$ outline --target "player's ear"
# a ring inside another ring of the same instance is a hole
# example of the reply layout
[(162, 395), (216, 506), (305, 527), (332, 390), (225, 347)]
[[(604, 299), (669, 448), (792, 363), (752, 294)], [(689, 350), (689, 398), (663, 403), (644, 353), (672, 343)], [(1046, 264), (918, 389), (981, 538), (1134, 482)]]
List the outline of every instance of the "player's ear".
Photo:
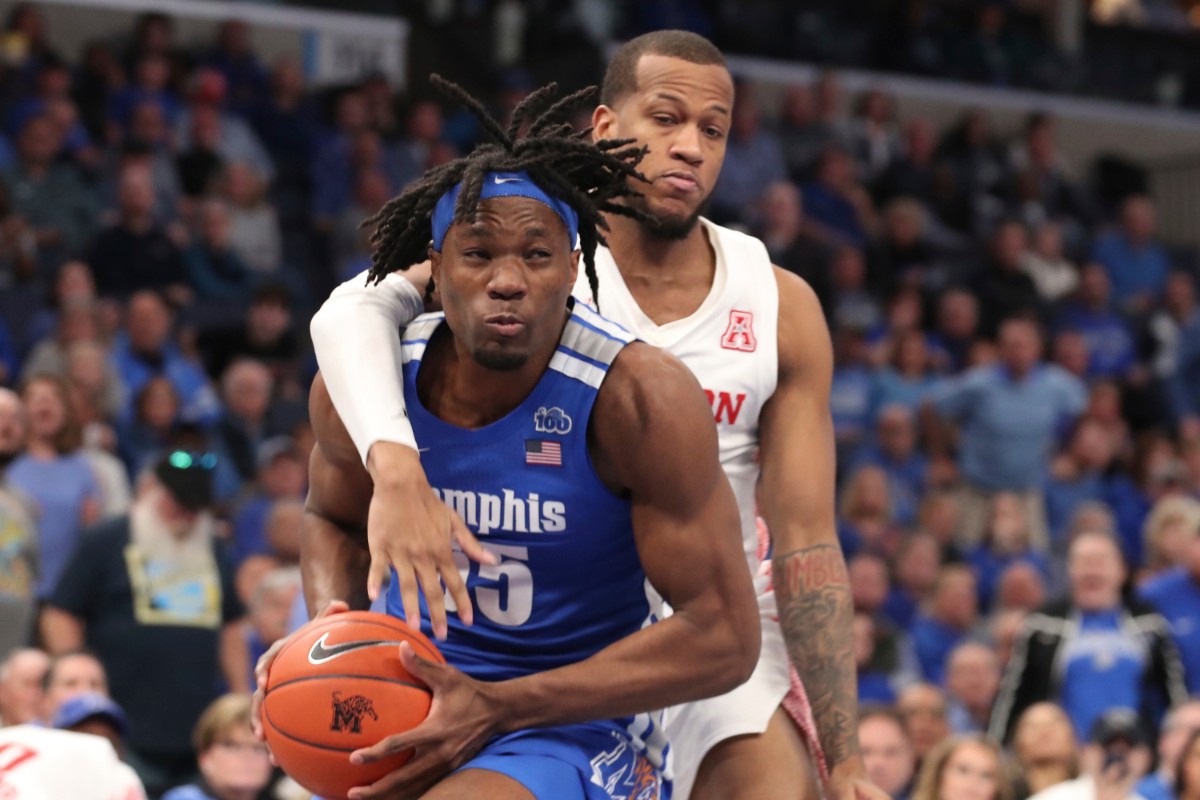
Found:
[(620, 138), (616, 131), (617, 119), (616, 111), (609, 106), (601, 104), (595, 108), (592, 118), (592, 124), (593, 130), (592, 135), (593, 141), (608, 139)]
[(570, 253), (570, 284), (573, 288), (577, 279), (581, 254), (581, 250), (577, 249)]
[(442, 253), (434, 249), (431, 244), (428, 251), (428, 255), (431, 266), (431, 279), (435, 284), (439, 282), (439, 276), (442, 257)]

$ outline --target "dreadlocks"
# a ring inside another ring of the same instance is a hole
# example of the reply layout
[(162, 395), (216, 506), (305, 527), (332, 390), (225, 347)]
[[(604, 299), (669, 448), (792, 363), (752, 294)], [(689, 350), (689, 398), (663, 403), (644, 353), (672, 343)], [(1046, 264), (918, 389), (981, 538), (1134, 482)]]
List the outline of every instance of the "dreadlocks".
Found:
[[(430, 77), (434, 86), (472, 111), (492, 140), (466, 156), (431, 169), (361, 225), (375, 228), (370, 239), (373, 249), (368, 281), (377, 283), (388, 274), (424, 260), (432, 238), (432, 214), (440, 198), (461, 181), (454, 218), (458, 223), (474, 216), (487, 173), (527, 171), (536, 184), (571, 205), (580, 217), (579, 238), (587, 277), (594, 299), (598, 304), (598, 282), (594, 261), (597, 244), (607, 244), (600, 230), (609, 230), (603, 212), (645, 219), (645, 214), (616, 199), (638, 195), (626, 179), (646, 180), (636, 169), (647, 148), (631, 146), (633, 139), (587, 141), (591, 128), (577, 133), (561, 117), (565, 111), (595, 94), (596, 87), (584, 88), (545, 107), (558, 88), (554, 82), (531, 93), (515, 108), (507, 131), (463, 88), (435, 74)], [(523, 124), (544, 107), (529, 125), (527, 134), (519, 135)]]

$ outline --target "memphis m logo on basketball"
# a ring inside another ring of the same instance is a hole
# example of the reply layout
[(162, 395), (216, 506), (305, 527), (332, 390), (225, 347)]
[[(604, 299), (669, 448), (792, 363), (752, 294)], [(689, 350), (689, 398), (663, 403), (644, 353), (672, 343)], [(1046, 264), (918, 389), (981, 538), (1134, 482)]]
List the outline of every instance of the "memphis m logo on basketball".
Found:
[(738, 310), (731, 310), (728, 325), (721, 339), (721, 346), (726, 349), (748, 352), (755, 352), (757, 344), (753, 329), (753, 312)]
[(571, 431), (573, 424), (572, 418), (562, 409), (557, 407), (540, 407), (534, 415), (534, 425), (535, 431), (543, 433), (552, 433), (564, 435)]
[(343, 700), (339, 691), (334, 691), (332, 695), (333, 718), (330, 731), (339, 732), (345, 731), (356, 734), (362, 732), (362, 720), (364, 716), (370, 716), (374, 721), (378, 721), (378, 716), (374, 709), (372, 700), (362, 695), (353, 695)]

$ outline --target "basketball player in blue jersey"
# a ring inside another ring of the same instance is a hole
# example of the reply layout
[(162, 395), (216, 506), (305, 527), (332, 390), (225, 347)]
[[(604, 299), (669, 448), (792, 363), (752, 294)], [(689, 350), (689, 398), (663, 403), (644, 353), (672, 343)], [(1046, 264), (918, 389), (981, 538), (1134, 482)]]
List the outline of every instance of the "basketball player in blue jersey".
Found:
[[(581, 282), (574, 294), (646, 341), (669, 350), (691, 369), (710, 396), (723, 465), (738, 498), (746, 559), (756, 581), (763, 638), (759, 665), (749, 680), (731, 693), (670, 710), (668, 724), (678, 796), (683, 800), (772, 800), (783, 797), (815, 797), (812, 772), (822, 775), (826, 796), (840, 800), (885, 797), (866, 779), (857, 739), (857, 698), (850, 591), (834, 523), (834, 447), (829, 405), (832, 356), (827, 328), (816, 295), (801, 279), (772, 265), (763, 243), (703, 219), (702, 211), (722, 168), (733, 103), (733, 83), (721, 53), (704, 38), (682, 31), (658, 31), (620, 45), (611, 59), (593, 118), (593, 138), (631, 137), (650, 151), (638, 167), (649, 181), (635, 184), (639, 195), (621, 201), (643, 212), (636, 216), (609, 215), (608, 247), (596, 251), (599, 291)], [(362, 278), (338, 288), (312, 322), (313, 342), (333, 400), (376, 484), (368, 532), (373, 558), (369, 591), (376, 591), (391, 566), (402, 585), (438, 580), (413, 570), (413, 552), (437, 563), (450, 563), (451, 544), (473, 553), (471, 535), (425, 479), (405, 416), (403, 388), (387, 366), (401, 358), (395, 330), (423, 310), (419, 277), (413, 286), (395, 274), (380, 285), (364, 288)], [(756, 510), (769, 528), (773, 557), (764, 564), (757, 554)], [(806, 716), (791, 669), (802, 679), (813, 713)], [(818, 740), (825, 759), (808, 759)]]
[[(492, 800), (652, 800), (670, 797), (663, 735), (647, 711), (727, 691), (745, 680), (756, 663), (760, 636), (752, 585), (740, 555), (736, 501), (720, 466), (706, 399), (687, 367), (570, 298), (581, 254), (590, 273), (602, 212), (623, 194), (641, 151), (611, 143), (585, 144), (554, 123), (555, 105), (520, 139), (482, 117), (499, 143), (432, 171), (384, 208), (374, 238), (375, 278), (429, 256), (445, 313), (420, 316), (404, 330), (402, 371), (408, 412), (430, 483), (477, 534), (472, 565), (464, 557), (446, 577), (445, 599), (431, 561), (414, 561), (428, 582), (418, 599), (398, 580), (389, 587), (388, 611), (431, 630), (454, 609), (438, 638), (448, 666), (425, 661), (402, 645), (403, 663), (434, 691), (428, 720), (350, 757), (364, 762), (415, 747), (412, 761), (351, 797), (488, 798)], [(310, 490), (302, 536), (302, 567), (310, 610), (341, 600), (362, 608), (370, 558), (364, 535), (373, 484), (318, 377), (309, 404), (317, 443), (310, 462)], [(656, 624), (646, 581), (672, 605), (674, 614)], [(548, 102), (544, 90), (525, 101), (517, 118)]]

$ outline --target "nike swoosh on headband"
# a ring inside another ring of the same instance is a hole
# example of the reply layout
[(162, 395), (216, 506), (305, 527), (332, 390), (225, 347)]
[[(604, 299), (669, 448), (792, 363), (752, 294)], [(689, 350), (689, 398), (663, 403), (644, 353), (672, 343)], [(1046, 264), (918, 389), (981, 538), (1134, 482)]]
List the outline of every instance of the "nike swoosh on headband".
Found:
[(518, 177), (502, 177), (499, 175), (494, 175), (494, 182), (497, 184), (501, 184), (511, 182), (521, 182), (522, 179)]
[(401, 644), (401, 640), (363, 640), (347, 642), (326, 647), (325, 643), (330, 633), (326, 632), (313, 644), (307, 657), (310, 664), (317, 665), (325, 663), (342, 655), (356, 650), (380, 646)]

